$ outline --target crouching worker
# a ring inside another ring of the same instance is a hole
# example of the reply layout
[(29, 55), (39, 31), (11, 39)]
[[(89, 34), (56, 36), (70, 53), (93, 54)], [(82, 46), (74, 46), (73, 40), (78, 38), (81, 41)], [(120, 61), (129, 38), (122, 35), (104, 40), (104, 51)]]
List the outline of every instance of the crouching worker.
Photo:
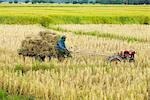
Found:
[(66, 38), (65, 34), (64, 37), (63, 35), (57, 43), (56, 48), (57, 53), (57, 57), (59, 61), (63, 61), (66, 57), (72, 57), (69, 50), (67, 49), (65, 44)]

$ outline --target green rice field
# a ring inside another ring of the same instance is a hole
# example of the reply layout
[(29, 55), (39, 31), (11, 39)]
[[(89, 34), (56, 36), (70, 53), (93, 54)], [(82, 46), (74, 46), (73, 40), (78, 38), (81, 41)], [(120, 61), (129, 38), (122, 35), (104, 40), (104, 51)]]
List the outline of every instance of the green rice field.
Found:
[(129, 5), (131, 6), (123, 5), (70, 5), (72, 4), (68, 5), (60, 4), (62, 5), (54, 4), (48, 4), (36, 5), (26, 4), (22, 5), (18, 4), (10, 4), (12, 5), (6, 4), (1, 4), (0, 7), (0, 23), (3, 24), (41, 24), (44, 26), (46, 26), (50, 24), (91, 24), (89, 23), (97, 24), (101, 24), (99, 23), (106, 24), (150, 24), (150, 12), (150, 6), (147, 5), (143, 6), (135, 6)]

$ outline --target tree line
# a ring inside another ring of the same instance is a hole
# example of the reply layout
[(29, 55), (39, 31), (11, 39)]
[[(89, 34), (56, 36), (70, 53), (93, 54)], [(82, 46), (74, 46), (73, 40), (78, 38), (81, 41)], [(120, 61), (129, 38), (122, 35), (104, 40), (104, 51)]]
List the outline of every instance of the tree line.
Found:
[(109, 4), (150, 4), (150, 0), (96, 0), (96, 3)]
[[(26, 0), (22, 1), (18, 0), (11, 0), (7, 2), (12, 3), (19, 3), (17, 2), (31, 3), (35, 4), (36, 3), (64, 3), (68, 4), (66, 3), (79, 4), (87, 4), (85, 3), (92, 4), (97, 4), (95, 3), (100, 4), (136, 4), (134, 5), (143, 4), (150, 4), (150, 0)], [(3, 2), (3, 0), (0, 0), (0, 2)]]

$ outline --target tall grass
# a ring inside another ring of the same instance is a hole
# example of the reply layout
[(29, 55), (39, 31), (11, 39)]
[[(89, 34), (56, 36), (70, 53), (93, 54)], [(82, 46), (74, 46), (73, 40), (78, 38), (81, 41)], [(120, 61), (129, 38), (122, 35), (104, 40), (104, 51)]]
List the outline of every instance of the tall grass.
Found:
[(46, 27), (50, 24), (150, 24), (150, 17), (146, 16), (131, 16), (113, 17), (109, 16), (111, 17), (103, 17), (99, 16), (95, 17), (77, 16), (49, 16), (41, 17), (33, 16), (35, 17), (31, 16), (10, 16), (6, 15), (8, 16), (0, 16), (0, 24), (25, 24), (23, 25), (28, 24), (40, 24), (45, 27)]
[(35, 17), (25, 16), (10, 16), (6, 15), (8, 16), (0, 16), (0, 23), (3, 24), (38, 24), (40, 21), (40, 19)]
[(105, 5), (107, 6), (101, 5), (95, 5), (85, 6), (87, 5), (80, 6), (68, 5), (70, 6), (64, 5), (60, 5), (62, 6), (56, 5), (11, 5), (7, 4), (9, 5), (0, 5), (0, 23), (3, 24), (40, 24), (44, 26), (48, 24), (101, 24), (99, 23), (106, 24), (150, 24), (150, 14), (146, 12), (150, 12), (150, 7), (148, 6), (127, 6), (123, 5), (119, 6), (115, 5)]

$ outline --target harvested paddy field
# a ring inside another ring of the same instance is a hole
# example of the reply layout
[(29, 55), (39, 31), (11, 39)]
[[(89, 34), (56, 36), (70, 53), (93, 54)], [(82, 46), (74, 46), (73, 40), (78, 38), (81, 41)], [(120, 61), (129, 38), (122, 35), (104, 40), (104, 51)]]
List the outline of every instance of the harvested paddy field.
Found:
[[(92, 99), (115, 99), (120, 100), (129, 99), (142, 100), (149, 99), (150, 88), (149, 84), (150, 80), (150, 47), (149, 38), (147, 42), (143, 41), (135, 41), (131, 42), (124, 40), (113, 38), (100, 37), (96, 35), (88, 35), (87, 33), (92, 31), (96, 31), (102, 33), (106, 33), (136, 38), (141, 39), (146, 39), (145, 35), (149, 36), (148, 34), (150, 31), (148, 26), (132, 25), (128, 26), (124, 25), (87, 25), (66, 25), (60, 26), (62, 29), (69, 30), (68, 32), (63, 32), (44, 28), (38, 25), (0, 25), (0, 70), (0, 88), (6, 91), (10, 94), (23, 95), (27, 96), (31, 96), (36, 99), (51, 100), (49, 99), (56, 100), (61, 99), (70, 100), (85, 99), (83, 100)], [(56, 33), (60, 35), (66, 34), (67, 38), (66, 45), (72, 52), (73, 58), (66, 59), (64, 62), (58, 62), (57, 59), (53, 59), (49, 62), (50, 61), (46, 61), (41, 63), (35, 61), (30, 58), (27, 58), (25, 63), (17, 54), (17, 50), (20, 46), (23, 39), (27, 36), (33, 36), (44, 30), (48, 30)], [(115, 53), (122, 50), (127, 50), (132, 49), (136, 51), (136, 62), (134, 63), (122, 62), (118, 64), (111, 64), (106, 61), (106, 57)], [(90, 53), (103, 54), (107, 56), (92, 55), (88, 54)], [(76, 30), (87, 34), (77, 34), (73, 31)], [(76, 51), (81, 52), (76, 54)], [(131, 32), (134, 35), (130, 35)], [(133, 30), (136, 29), (136, 31)]]

